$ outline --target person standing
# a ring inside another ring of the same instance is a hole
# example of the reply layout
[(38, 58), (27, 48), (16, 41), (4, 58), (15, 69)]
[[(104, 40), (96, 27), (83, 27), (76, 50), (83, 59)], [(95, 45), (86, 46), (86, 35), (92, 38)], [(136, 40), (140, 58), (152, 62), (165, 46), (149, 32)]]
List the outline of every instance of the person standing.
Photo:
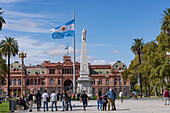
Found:
[[(103, 105), (103, 111), (106, 111), (107, 104), (108, 100), (107, 102), (107, 96), (104, 96), (102, 101)], [(105, 91), (103, 95), (107, 94), (106, 93)]]
[(80, 93), (78, 91), (77, 97), (77, 101), (81, 100), (80, 99)]
[(59, 101), (60, 94), (58, 90), (57, 93), (57, 101)]
[(67, 99), (68, 97), (67, 92), (66, 94), (64, 89), (62, 95), (61, 93), (62, 106), (63, 110), (61, 111), (64, 111), (64, 107), (67, 111), (68, 110), (67, 105)]
[(82, 96), (81, 94), (80, 102), (80, 104), (82, 100), (83, 104), (84, 111), (86, 111), (87, 103), (88, 100), (89, 102), (87, 94), (86, 94), (84, 90)]
[[(106, 93), (103, 97), (108, 95), (108, 99), (109, 97), (108, 102), (108, 111), (110, 111), (110, 103), (112, 107), (112, 110), (116, 110), (116, 109), (114, 105), (114, 99), (115, 99), (114, 94), (112, 91), (112, 89), (110, 89), (108, 93)], [(114, 109), (113, 107), (114, 106)]]
[[(102, 95), (100, 90), (97, 96), (97, 108), (98, 112), (100, 110), (102, 110)], [(100, 108), (99, 110), (99, 106), (100, 104)]]
[(46, 108), (48, 112), (48, 103), (47, 98), (49, 98), (49, 96), (47, 92), (47, 91), (46, 89), (42, 95), (43, 103), (43, 108), (45, 113), (45, 106), (46, 104)]
[(72, 111), (71, 99), (71, 95), (69, 91), (67, 91), (68, 98), (67, 99), (67, 110), (70, 106), (70, 110)]
[(119, 95), (120, 98), (122, 103), (123, 103), (123, 92), (120, 92)]
[(37, 107), (37, 111), (40, 111), (41, 105), (41, 97), (42, 95), (38, 89), (38, 93), (36, 95), (36, 99)]
[(166, 89), (164, 93), (164, 96), (165, 106), (166, 104), (169, 105), (169, 93), (167, 89)]
[(53, 92), (50, 97), (51, 97), (51, 109), (53, 113), (53, 103), (55, 105), (56, 111), (58, 110), (57, 107), (57, 96), (55, 92), (54, 90)]
[(29, 104), (30, 105), (29, 108), (29, 112), (32, 112), (33, 100), (33, 91), (30, 92), (32, 93), (30, 93), (28, 98)]

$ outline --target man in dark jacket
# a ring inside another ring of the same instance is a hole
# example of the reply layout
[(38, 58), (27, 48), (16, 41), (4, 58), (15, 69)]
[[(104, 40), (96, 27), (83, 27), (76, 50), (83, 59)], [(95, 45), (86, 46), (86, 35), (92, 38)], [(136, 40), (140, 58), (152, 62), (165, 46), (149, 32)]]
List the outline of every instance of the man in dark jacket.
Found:
[(41, 103), (41, 97), (42, 95), (38, 89), (38, 93), (36, 95), (37, 108), (37, 111), (40, 111)]
[(67, 110), (70, 106), (70, 110), (72, 110), (71, 99), (71, 93), (70, 95), (69, 91), (67, 91), (68, 98), (67, 99)]
[(30, 105), (29, 109), (30, 107), (29, 112), (32, 112), (33, 100), (33, 91), (31, 91), (31, 93), (29, 95), (28, 100)]
[(66, 92), (65, 91), (64, 89), (62, 95), (61, 93), (62, 106), (63, 110), (61, 111), (64, 111), (64, 107), (67, 111), (68, 110), (67, 105), (67, 100), (68, 96)]

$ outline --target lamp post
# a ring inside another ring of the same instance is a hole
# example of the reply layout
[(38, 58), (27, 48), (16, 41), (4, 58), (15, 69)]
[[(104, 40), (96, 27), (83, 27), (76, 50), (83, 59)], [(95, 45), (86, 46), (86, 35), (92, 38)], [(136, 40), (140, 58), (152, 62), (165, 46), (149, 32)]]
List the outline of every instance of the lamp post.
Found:
[(37, 89), (36, 87), (37, 90), (37, 94), (38, 92), (38, 76), (40, 73), (40, 71), (35, 71), (35, 73), (37, 76)]
[(20, 52), (19, 54), (19, 58), (21, 58), (22, 62), (22, 70), (21, 83), (21, 96), (23, 96), (23, 68), (24, 62), (24, 58), (26, 58), (26, 53), (27, 55), (26, 51), (24, 54), (24, 52)]
[(106, 91), (108, 91), (108, 82), (109, 76), (106, 75), (105, 77), (106, 79)]

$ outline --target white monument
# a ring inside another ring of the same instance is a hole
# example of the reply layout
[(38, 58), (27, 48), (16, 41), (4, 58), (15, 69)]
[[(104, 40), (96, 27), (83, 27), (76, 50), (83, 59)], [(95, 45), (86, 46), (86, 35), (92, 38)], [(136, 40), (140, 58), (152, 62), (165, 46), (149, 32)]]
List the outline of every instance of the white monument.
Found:
[(86, 32), (84, 27), (82, 33), (82, 39), (81, 52), (81, 56), (80, 63), (81, 61), (80, 68), (80, 78), (79, 76), (77, 81), (78, 83), (77, 93), (78, 92), (83, 93), (81, 92), (86, 91), (86, 94), (90, 97), (92, 97), (92, 81), (90, 76), (89, 78), (89, 71), (88, 60), (87, 53), (86, 38), (86, 34), (87, 30)]

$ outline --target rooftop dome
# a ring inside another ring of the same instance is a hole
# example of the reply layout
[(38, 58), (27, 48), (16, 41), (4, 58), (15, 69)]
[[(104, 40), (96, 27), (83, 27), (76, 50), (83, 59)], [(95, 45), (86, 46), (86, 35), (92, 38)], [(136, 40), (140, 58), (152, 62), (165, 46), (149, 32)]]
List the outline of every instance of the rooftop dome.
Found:
[(123, 63), (124, 62), (118, 61), (112, 65), (114, 71), (117, 70), (123, 70), (128, 67)]

